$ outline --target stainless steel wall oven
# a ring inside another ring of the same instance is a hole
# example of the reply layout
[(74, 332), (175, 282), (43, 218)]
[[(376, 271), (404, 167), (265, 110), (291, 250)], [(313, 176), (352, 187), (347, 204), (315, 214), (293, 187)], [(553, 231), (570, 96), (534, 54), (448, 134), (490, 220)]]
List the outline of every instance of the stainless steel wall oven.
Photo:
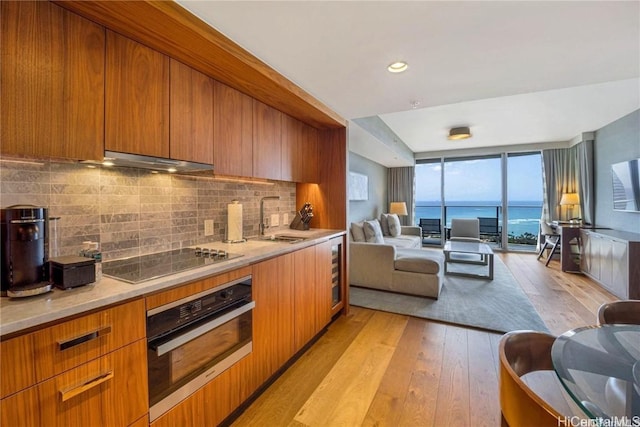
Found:
[(200, 293), (153, 309), (147, 312), (148, 364), (150, 420), (154, 420), (252, 351), (252, 310), (255, 306), (251, 291), (251, 275)]

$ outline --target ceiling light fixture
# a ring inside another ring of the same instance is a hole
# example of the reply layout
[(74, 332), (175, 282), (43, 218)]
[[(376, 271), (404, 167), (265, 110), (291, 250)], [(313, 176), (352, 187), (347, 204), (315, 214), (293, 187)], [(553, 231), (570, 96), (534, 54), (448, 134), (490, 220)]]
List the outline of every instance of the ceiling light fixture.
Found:
[(403, 72), (408, 69), (408, 65), (406, 62), (402, 61), (398, 61), (391, 64), (387, 67), (387, 70), (392, 73), (399, 73)]
[(450, 129), (448, 139), (451, 140), (458, 140), (470, 138), (473, 135), (471, 135), (469, 127), (456, 127)]

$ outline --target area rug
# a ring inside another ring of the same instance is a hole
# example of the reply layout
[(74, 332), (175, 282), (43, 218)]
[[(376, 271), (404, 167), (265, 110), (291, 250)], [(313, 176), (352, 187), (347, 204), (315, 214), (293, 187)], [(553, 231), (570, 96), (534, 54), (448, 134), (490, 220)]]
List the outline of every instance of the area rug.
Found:
[[(470, 278), (446, 275), (442, 289), (438, 300), (350, 286), (350, 305), (407, 315), (503, 333), (514, 330), (524, 329), (550, 332), (509, 270), (499, 258), (494, 256), (494, 280)], [(470, 272), (482, 267), (466, 264), (451, 264), (455, 270)]]

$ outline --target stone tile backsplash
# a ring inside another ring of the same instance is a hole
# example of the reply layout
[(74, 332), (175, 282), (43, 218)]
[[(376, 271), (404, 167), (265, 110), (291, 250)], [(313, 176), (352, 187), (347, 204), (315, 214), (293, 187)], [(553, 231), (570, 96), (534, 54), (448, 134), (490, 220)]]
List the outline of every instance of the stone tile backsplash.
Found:
[[(220, 181), (210, 177), (162, 174), (155, 174), (145, 170), (121, 168), (93, 168), (74, 162), (5, 158), (0, 158), (0, 206), (4, 208), (12, 205), (25, 204), (49, 208), (49, 217), (56, 217), (59, 247), (59, 255), (76, 255), (85, 240), (99, 241), (104, 259), (113, 259), (159, 252), (193, 245), (225, 240), (227, 224), (227, 204), (236, 199), (243, 205), (243, 232), (245, 237), (256, 237), (258, 232), (260, 197), (280, 195), (280, 200), (265, 202), (265, 219), (276, 213), (280, 216), (280, 226), (268, 229), (267, 234), (288, 229), (288, 224), (283, 223), (283, 214), (287, 213), (291, 222), (296, 210), (296, 183), (276, 181), (265, 184)], [(204, 237), (204, 220), (214, 220), (214, 235)]]

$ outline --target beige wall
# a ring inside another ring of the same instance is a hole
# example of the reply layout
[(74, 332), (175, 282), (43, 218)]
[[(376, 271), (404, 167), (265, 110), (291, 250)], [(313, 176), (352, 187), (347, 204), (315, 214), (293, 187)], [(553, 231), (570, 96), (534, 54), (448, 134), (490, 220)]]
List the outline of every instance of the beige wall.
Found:
[[(99, 241), (105, 260), (158, 252), (209, 242), (225, 240), (227, 219), (227, 204), (236, 198), (243, 206), (243, 230), (245, 237), (253, 237), (258, 235), (260, 197), (278, 195), (282, 199), (265, 202), (265, 217), (278, 213), (282, 225), (283, 214), (288, 213), (290, 222), (295, 212), (296, 183), (270, 181), (271, 185), (217, 181), (212, 178), (163, 174), (153, 174), (149, 171), (125, 168), (95, 169), (73, 162), (6, 158), (0, 158), (0, 207), (4, 208), (17, 204), (27, 204), (49, 208), (50, 217), (59, 217), (60, 255), (77, 255), (84, 240)], [(214, 236), (204, 237), (204, 219), (214, 219)], [(288, 223), (279, 227), (268, 229), (267, 233), (288, 229)]]

